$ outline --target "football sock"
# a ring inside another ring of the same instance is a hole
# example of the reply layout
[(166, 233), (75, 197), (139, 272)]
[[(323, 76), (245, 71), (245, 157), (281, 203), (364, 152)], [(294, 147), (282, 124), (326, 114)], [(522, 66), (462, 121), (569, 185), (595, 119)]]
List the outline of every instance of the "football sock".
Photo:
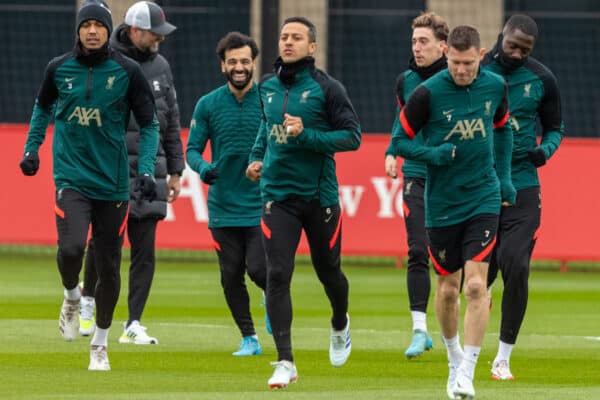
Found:
[(444, 337), (443, 340), (446, 346), (447, 350), (448, 359), (450, 363), (456, 365), (460, 364), (463, 358), (463, 353), (460, 347), (459, 338), (458, 334), (454, 337), (449, 339)]
[(427, 332), (426, 313), (418, 311), (411, 311), (411, 313), (413, 324), (413, 331), (418, 329), (422, 331)]
[(499, 341), (499, 343), (498, 352), (494, 361), (494, 363), (495, 363), (501, 360), (505, 360), (509, 363), (511, 354), (514, 344), (509, 344), (502, 341)]
[(76, 288), (70, 289), (70, 290), (65, 288), (64, 291), (64, 295), (66, 299), (75, 301), (79, 300), (81, 296), (81, 292), (79, 286), (74, 287)]
[(480, 353), (481, 347), (476, 346), (464, 345), (464, 356), (459, 369), (463, 370), (470, 379), (473, 379), (475, 369), (478, 359)]
[(107, 341), (108, 337), (109, 329), (104, 329), (97, 327), (96, 329), (93, 337), (91, 343), (92, 346), (107, 346)]

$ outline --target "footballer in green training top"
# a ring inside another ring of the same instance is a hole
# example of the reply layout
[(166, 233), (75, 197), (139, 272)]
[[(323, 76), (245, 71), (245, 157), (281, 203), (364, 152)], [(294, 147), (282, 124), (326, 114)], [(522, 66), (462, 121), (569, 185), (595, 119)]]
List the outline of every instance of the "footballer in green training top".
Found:
[[(513, 137), (510, 125), (506, 84), (500, 75), (480, 69), (480, 59), (484, 53), (477, 30), (468, 26), (458, 26), (449, 33), (447, 55), (448, 69), (440, 72), (416, 88), (399, 116), (399, 123), (391, 138), (394, 154), (427, 162), (426, 195), (426, 224), (429, 241), (429, 254), (438, 277), (436, 292), (436, 310), (449, 360), (449, 369), (446, 391), (449, 398), (473, 398), (475, 394), (473, 379), (489, 315), (486, 286), (486, 279), (490, 254), (494, 246), (501, 205), (509, 206), (514, 203), (516, 194), (510, 177), (510, 163)], [(467, 302), (464, 324), (464, 352), (458, 341), (458, 300), (461, 276), (464, 276), (464, 291)], [(420, 130), (425, 141), (424, 145), (411, 140)]]
[[(230, 32), (219, 41), (216, 51), (221, 61), (221, 70), (228, 80), (226, 84), (201, 97), (196, 106), (190, 128), (190, 135), (186, 151), (188, 163), (193, 170), (199, 173), (202, 181), (209, 185), (208, 198), (209, 226), (219, 261), (222, 285), (227, 303), (242, 337), (239, 349), (233, 352), (233, 356), (249, 356), (262, 354), (250, 310), (250, 301), (244, 278), (245, 272), (264, 291), (266, 287), (266, 264), (260, 222), (262, 204), (258, 185), (248, 180), (245, 175), (248, 158), (259, 128), (262, 114), (258, 88), (252, 79), (259, 50), (253, 39), (239, 32)], [(203, 159), (203, 152), (210, 139), (212, 163)], [(268, 317), (265, 322), (267, 332), (271, 333)]]
[[(514, 131), (514, 143), (512, 159), (512, 180), (518, 195), (514, 207), (503, 208), (500, 218), (497, 244), (492, 255), (488, 277), (488, 288), (492, 285), (500, 269), (503, 280), (502, 312), (498, 352), (491, 367), (492, 378), (496, 380), (514, 380), (510, 367), (510, 356), (527, 309), (529, 268), (530, 260), (536, 241), (541, 218), (541, 192), (537, 168), (542, 167), (558, 148), (565, 132), (561, 114), (561, 101), (557, 81), (549, 69), (530, 55), (537, 39), (538, 31), (536, 22), (528, 16), (516, 14), (509, 18), (495, 46), (484, 58), (485, 69), (502, 75), (507, 82), (511, 117), (509, 121)], [(538, 119), (540, 123), (542, 136), (539, 145), (536, 136)]]
[(316, 29), (313, 23), (304, 17), (291, 17), (284, 21), (279, 37), (279, 57), (275, 63), (275, 71), (262, 80), (260, 88), (264, 119), (251, 155), (246, 173), (251, 180), (260, 180), (261, 195), (264, 203), (262, 217), (263, 239), (267, 256), (267, 306), (279, 358), (268, 384), (270, 388), (281, 388), (296, 380), (298, 375), (293, 356), (291, 341), (292, 309), (290, 287), (294, 266), (294, 258), (302, 230), (306, 233), (315, 270), (325, 290), (332, 308), (330, 347), (330, 363), (336, 367), (346, 363), (351, 351), (350, 322), (348, 315), (348, 282), (340, 266), (342, 221), (334, 156), (336, 152), (357, 150), (362, 140), (358, 118), (342, 84), (317, 68), (313, 56), (317, 48)]

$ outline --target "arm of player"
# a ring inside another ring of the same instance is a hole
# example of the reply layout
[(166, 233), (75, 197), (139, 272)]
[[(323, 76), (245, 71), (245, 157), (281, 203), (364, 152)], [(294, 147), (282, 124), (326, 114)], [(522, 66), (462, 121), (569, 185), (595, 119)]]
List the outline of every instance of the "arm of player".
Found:
[(214, 170), (215, 166), (207, 161), (202, 156), (205, 150), (209, 137), (209, 132), (208, 115), (209, 115), (207, 99), (202, 97), (196, 104), (192, 119), (190, 124), (190, 128), (188, 142), (186, 148), (186, 158), (191, 169), (198, 173), (204, 182), (208, 171)]
[(304, 127), (297, 137), (299, 144), (316, 152), (329, 153), (357, 150), (361, 143), (361, 131), (359, 119), (349, 99), (343, 86), (338, 82), (332, 79), (325, 89), (325, 111), (331, 130), (323, 131), (317, 129)]
[(254, 144), (249, 155), (249, 164), (255, 161), (262, 161), (264, 157), (267, 147), (267, 129), (264, 117), (261, 121)]
[(44, 77), (36, 98), (30, 123), (25, 146), (25, 153), (30, 152), (38, 152), (39, 148), (45, 139), (46, 130), (54, 113), (57, 97), (58, 99), (58, 90), (54, 82), (55, 71), (58, 66), (56, 60), (52, 60), (47, 66), (44, 72)]
[(426, 146), (412, 140), (417, 132), (419, 132), (426, 123), (429, 118), (429, 105), (430, 91), (423, 86), (418, 86), (408, 100), (406, 105), (397, 117), (398, 123), (393, 126), (391, 145), (391, 153), (396, 156), (399, 155), (405, 158), (421, 161), (432, 165), (441, 166), (451, 164), (454, 158), (456, 149), (454, 145), (450, 143), (444, 143), (436, 147)]
[(557, 150), (562, 140), (564, 133), (564, 124), (562, 120), (560, 92), (555, 78), (550, 72), (543, 78), (544, 88), (544, 95), (541, 100), (538, 110), (543, 133), (541, 142), (539, 146), (533, 149), (535, 151), (541, 151), (543, 156), (543, 163), (541, 157), (536, 166), (542, 166)]
[(168, 107), (167, 118), (167, 128), (163, 135), (162, 141), (167, 163), (167, 172), (172, 176), (181, 174), (185, 167), (185, 163), (183, 155), (183, 147), (181, 139), (180, 114), (172, 74), (170, 68), (167, 68), (167, 77), (169, 84), (169, 90), (166, 96), (166, 102)]
[(508, 103), (507, 96), (508, 96), (506, 83), (505, 85), (503, 98), (495, 112), (493, 123), (494, 131), (493, 137), (494, 141), (495, 163), (496, 171), (500, 184), (502, 201), (504, 205), (510, 205), (515, 204), (516, 198), (516, 191), (512, 183), (511, 172), (511, 166), (513, 143), (513, 132), (511, 126), (508, 122), (509, 118)]
[(154, 170), (159, 138), (159, 124), (156, 116), (154, 98), (150, 87), (139, 66), (130, 71), (130, 84), (126, 96), (136, 121), (140, 128), (139, 156), (138, 163), (138, 175), (148, 175), (154, 177)]

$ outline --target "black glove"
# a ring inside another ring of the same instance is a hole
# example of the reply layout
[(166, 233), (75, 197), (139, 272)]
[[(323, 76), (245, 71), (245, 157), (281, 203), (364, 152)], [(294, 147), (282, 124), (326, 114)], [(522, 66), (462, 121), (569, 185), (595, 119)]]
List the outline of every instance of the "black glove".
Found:
[(136, 176), (134, 187), (134, 193), (136, 193), (136, 200), (139, 201), (145, 199), (151, 202), (155, 199), (157, 195), (156, 190), (156, 184), (155, 180), (153, 176), (146, 174)]
[(205, 184), (210, 185), (214, 184), (216, 180), (217, 180), (219, 176), (219, 172), (217, 168), (213, 168), (207, 171), (206, 171), (202, 180)]
[(546, 157), (545, 153), (541, 147), (534, 147), (536, 148), (529, 149), (528, 152), (529, 158), (533, 164), (536, 168), (543, 166), (546, 162)]
[(23, 174), (27, 176), (32, 176), (36, 174), (39, 168), (39, 157), (37, 152), (26, 152), (22, 160), (19, 164)]

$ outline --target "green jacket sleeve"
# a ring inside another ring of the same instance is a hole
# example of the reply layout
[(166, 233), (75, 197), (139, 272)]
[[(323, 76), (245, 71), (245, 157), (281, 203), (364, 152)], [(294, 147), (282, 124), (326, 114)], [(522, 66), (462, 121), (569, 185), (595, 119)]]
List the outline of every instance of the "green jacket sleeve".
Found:
[(496, 173), (500, 182), (502, 201), (506, 201), (511, 204), (515, 204), (516, 198), (516, 191), (512, 183), (511, 172), (511, 167), (513, 144), (513, 133), (511, 125), (508, 122), (509, 117), (508, 108), (508, 93), (506, 83), (505, 85), (504, 96), (495, 112), (493, 125), (494, 127), (494, 149)]
[(207, 107), (205, 99), (200, 99), (196, 105), (190, 127), (190, 132), (188, 142), (186, 148), (186, 158), (189, 165), (192, 169), (200, 175), (202, 179), (208, 170), (212, 169), (212, 165), (202, 157), (209, 138), (208, 113)]
[(46, 130), (54, 113), (55, 105), (54, 103), (48, 109), (40, 106), (36, 99), (34, 106), (26, 142), (24, 152), (38, 152), (39, 148), (45, 139)]
[(267, 143), (267, 131), (266, 124), (264, 119), (262, 119), (260, 125), (258, 133), (256, 137), (255, 142), (249, 156), (249, 163), (256, 161), (262, 161), (264, 157), (266, 151)]
[(327, 153), (331, 153), (357, 150), (361, 142), (361, 130), (358, 117), (350, 101), (342, 84), (333, 79), (328, 79), (323, 81), (324, 99), (324, 107), (327, 120), (331, 130), (325, 131), (305, 127), (301, 133), (297, 138), (299, 144), (306, 148), (316, 152)]

